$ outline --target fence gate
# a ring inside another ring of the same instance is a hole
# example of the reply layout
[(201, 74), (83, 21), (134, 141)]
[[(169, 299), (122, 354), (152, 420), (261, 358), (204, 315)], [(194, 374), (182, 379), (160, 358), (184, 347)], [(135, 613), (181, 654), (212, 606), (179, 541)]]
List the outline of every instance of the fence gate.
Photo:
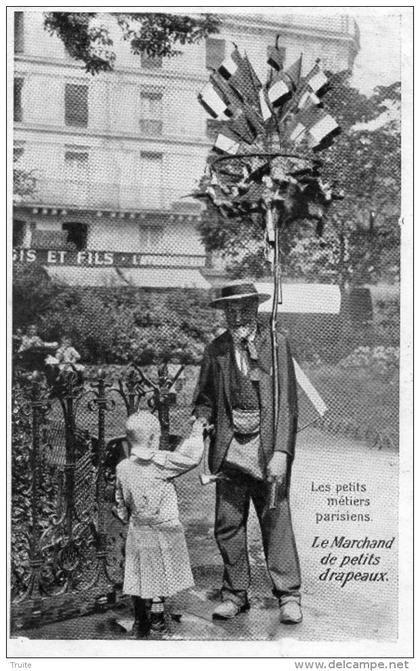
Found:
[(36, 372), (31, 375), (18, 370), (14, 383), (13, 410), (12, 499), (12, 630), (18, 629), (108, 607), (120, 599), (123, 576), (124, 527), (113, 515), (115, 466), (126, 453), (123, 443), (125, 418), (142, 405), (158, 413), (162, 428), (162, 447), (169, 447), (168, 407), (171, 400), (171, 387), (175, 379), (169, 377), (165, 367), (159, 368), (156, 382), (148, 377), (135, 365), (130, 365), (114, 383), (109, 382), (101, 370), (88, 382), (82, 381), (75, 370), (65, 369), (49, 384), (43, 374)]

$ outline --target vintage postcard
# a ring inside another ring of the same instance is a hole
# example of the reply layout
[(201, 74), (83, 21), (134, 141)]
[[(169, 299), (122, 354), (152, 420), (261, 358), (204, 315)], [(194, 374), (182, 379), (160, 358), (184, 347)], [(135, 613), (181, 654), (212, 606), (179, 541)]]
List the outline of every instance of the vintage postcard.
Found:
[(8, 464), (8, 656), (17, 663), (42, 657), (281, 657), (301, 668), (312, 658), (327, 658), (324, 668), (346, 668), (344, 659), (353, 658), (352, 668), (408, 668), (413, 655), (412, 516), (412, 66), (413, 7), (190, 7), (118, 8), (8, 7), (9, 199), (10, 280), (13, 297), (10, 336), (10, 438)]

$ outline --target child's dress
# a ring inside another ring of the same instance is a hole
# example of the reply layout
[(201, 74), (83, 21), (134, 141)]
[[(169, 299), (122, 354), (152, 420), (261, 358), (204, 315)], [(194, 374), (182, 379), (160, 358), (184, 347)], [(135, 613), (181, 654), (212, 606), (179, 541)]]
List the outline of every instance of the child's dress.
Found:
[(196, 466), (202, 457), (203, 443), (201, 438), (189, 438), (175, 452), (161, 451), (155, 452), (148, 460), (133, 456), (118, 463), (116, 493), (118, 516), (124, 521), (130, 520), (127, 535), (123, 592), (146, 599), (150, 598), (170, 596), (194, 585), (184, 531), (180, 521), (176, 493), (172, 479)]
[(80, 372), (86, 370), (84, 365), (76, 363), (81, 359), (80, 355), (75, 348), (69, 345), (61, 345), (57, 350), (54, 356), (50, 356), (46, 359), (46, 363), (50, 365), (58, 365), (59, 369), (62, 370), (67, 368), (70, 363), (74, 369)]
[(18, 352), (20, 353), (33, 348), (40, 348), (44, 346), (44, 343), (41, 338), (37, 335), (29, 336), (24, 334), (22, 337), (20, 346)]

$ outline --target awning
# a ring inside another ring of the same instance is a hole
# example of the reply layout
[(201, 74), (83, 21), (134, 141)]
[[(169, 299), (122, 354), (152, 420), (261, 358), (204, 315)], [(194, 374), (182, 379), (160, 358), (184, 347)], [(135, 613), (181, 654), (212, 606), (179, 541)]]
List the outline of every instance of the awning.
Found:
[[(341, 295), (339, 287), (335, 285), (323, 284), (282, 284), (282, 301), (278, 307), (278, 313), (285, 313), (328, 314), (336, 314), (340, 313)], [(274, 288), (272, 283), (257, 283), (255, 285), (259, 293), (269, 294), (271, 298), (261, 303), (260, 312), (271, 312), (272, 306)]]
[(67, 266), (53, 266), (49, 265), (44, 267), (51, 279), (61, 283), (73, 286), (127, 286), (126, 281), (120, 277), (115, 268), (110, 267), (106, 268), (99, 268)]
[(126, 278), (128, 284), (140, 287), (169, 288), (193, 288), (208, 289), (212, 286), (203, 276), (198, 269), (166, 268), (120, 268), (120, 274)]
[(166, 268), (140, 268), (90, 267), (56, 266), (44, 266), (51, 279), (73, 286), (129, 286), (159, 288), (192, 288), (209, 289), (211, 285), (202, 275), (198, 269)]

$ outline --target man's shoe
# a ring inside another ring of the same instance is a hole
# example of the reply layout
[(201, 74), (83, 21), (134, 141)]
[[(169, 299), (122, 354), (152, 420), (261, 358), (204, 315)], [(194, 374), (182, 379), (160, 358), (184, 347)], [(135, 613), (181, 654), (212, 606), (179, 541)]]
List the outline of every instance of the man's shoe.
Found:
[(136, 639), (140, 639), (147, 638), (150, 631), (150, 626), (148, 622), (143, 622), (135, 621), (132, 629), (131, 634), (132, 638)]
[(250, 606), (248, 602), (242, 605), (238, 604), (232, 600), (228, 599), (219, 604), (213, 612), (212, 619), (218, 619), (225, 620), (234, 618), (235, 616), (248, 610)]
[(280, 604), (280, 619), (281, 623), (288, 624), (297, 624), (301, 622), (303, 618), (302, 611), (300, 605), (295, 601), (289, 601), (283, 604)]

